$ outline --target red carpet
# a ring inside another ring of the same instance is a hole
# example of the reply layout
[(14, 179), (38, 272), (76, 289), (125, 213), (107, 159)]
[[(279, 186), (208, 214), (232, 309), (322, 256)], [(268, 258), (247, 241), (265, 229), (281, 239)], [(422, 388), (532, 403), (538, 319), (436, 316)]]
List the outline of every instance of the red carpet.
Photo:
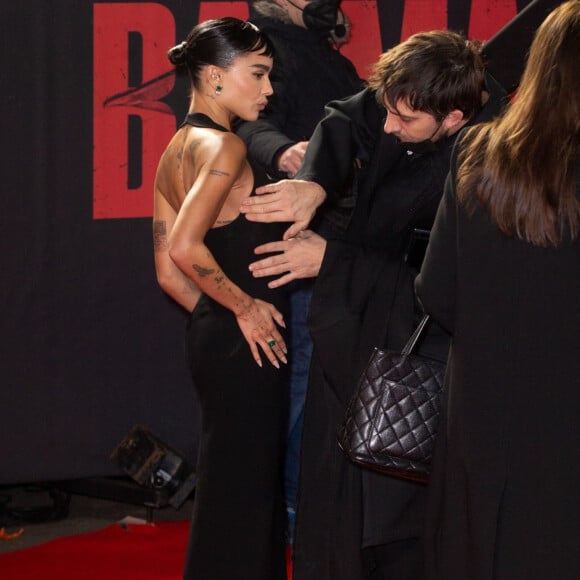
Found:
[(148, 524), (146, 525), (112, 525), (100, 531), (62, 538), (26, 549), (0, 555), (0, 580), (9, 580), (181, 580), (189, 527), (189, 522)]

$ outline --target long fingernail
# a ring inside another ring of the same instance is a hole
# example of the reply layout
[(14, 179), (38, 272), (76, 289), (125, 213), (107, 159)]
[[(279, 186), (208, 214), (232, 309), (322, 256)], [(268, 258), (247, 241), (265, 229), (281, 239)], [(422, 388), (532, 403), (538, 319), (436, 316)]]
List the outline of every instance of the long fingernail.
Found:
[(286, 357), (282, 356), (279, 358), (281, 359), (283, 363), (287, 364), (287, 361)]
[(276, 360), (272, 363), (278, 370), (280, 367), (280, 366), (278, 362), (278, 360)]

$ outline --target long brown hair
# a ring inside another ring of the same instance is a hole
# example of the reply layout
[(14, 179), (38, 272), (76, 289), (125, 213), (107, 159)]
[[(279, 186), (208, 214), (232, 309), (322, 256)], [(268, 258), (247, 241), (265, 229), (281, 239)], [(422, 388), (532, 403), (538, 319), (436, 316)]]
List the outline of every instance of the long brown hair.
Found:
[(475, 127), (466, 133), (464, 140), (465, 146), (459, 157), (457, 192), (460, 201), (472, 209), (478, 202), (487, 208), (492, 220), (504, 234), (517, 237), (538, 246), (559, 246), (566, 231), (574, 240), (578, 234), (580, 219), (580, 203), (575, 183), (578, 160), (578, 148), (580, 132), (580, 76), (578, 66), (580, 51), (580, 0), (572, 0), (561, 5), (549, 14), (536, 33), (515, 100), (503, 116), (480, 128)]

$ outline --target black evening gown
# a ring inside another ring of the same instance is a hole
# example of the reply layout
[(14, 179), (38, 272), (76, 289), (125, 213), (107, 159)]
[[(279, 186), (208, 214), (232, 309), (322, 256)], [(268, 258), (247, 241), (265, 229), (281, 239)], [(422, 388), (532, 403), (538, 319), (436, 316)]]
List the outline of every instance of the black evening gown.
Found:
[[(285, 512), (282, 489), (282, 470), (288, 399), (287, 368), (283, 363), (278, 371), (263, 355), (263, 368), (257, 366), (232, 312), (203, 294), (190, 317), (186, 337), (187, 356), (201, 409), (201, 437), (197, 468), (198, 482), (195, 494), (191, 529), (184, 575), (187, 580), (285, 580)], [(279, 224), (256, 224), (239, 215), (237, 219), (225, 226), (210, 230), (204, 241), (227, 276), (251, 296), (273, 303), (287, 318), (287, 304), (284, 290), (269, 290), (265, 279), (253, 279), (247, 266), (256, 259), (253, 250), (259, 244), (279, 239), (284, 228)], [(197, 114), (187, 116), (186, 123), (225, 130), (205, 116)]]

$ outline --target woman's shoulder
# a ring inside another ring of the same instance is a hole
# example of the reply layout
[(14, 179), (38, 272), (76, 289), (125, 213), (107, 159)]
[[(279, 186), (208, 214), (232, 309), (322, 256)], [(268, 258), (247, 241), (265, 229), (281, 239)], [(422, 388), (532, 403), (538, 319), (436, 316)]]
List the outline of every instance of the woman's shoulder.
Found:
[(239, 160), (246, 157), (247, 149), (246, 145), (242, 139), (236, 134), (231, 132), (210, 131), (204, 144), (204, 151), (208, 157), (212, 157), (226, 155), (230, 157), (234, 160)]
[(157, 182), (173, 178), (176, 175), (185, 175), (196, 176), (203, 166), (209, 164), (213, 165), (218, 162), (223, 171), (236, 174), (244, 167), (246, 158), (246, 145), (238, 136), (232, 133), (208, 128), (195, 127), (184, 125), (176, 133), (168, 144), (161, 157), (157, 168), (156, 177)]
[(246, 157), (246, 146), (242, 139), (237, 135), (229, 131), (223, 131), (208, 127), (188, 127), (186, 136), (183, 142), (184, 155), (187, 152), (200, 161), (208, 160), (223, 156), (227, 156), (234, 160), (240, 160)]

